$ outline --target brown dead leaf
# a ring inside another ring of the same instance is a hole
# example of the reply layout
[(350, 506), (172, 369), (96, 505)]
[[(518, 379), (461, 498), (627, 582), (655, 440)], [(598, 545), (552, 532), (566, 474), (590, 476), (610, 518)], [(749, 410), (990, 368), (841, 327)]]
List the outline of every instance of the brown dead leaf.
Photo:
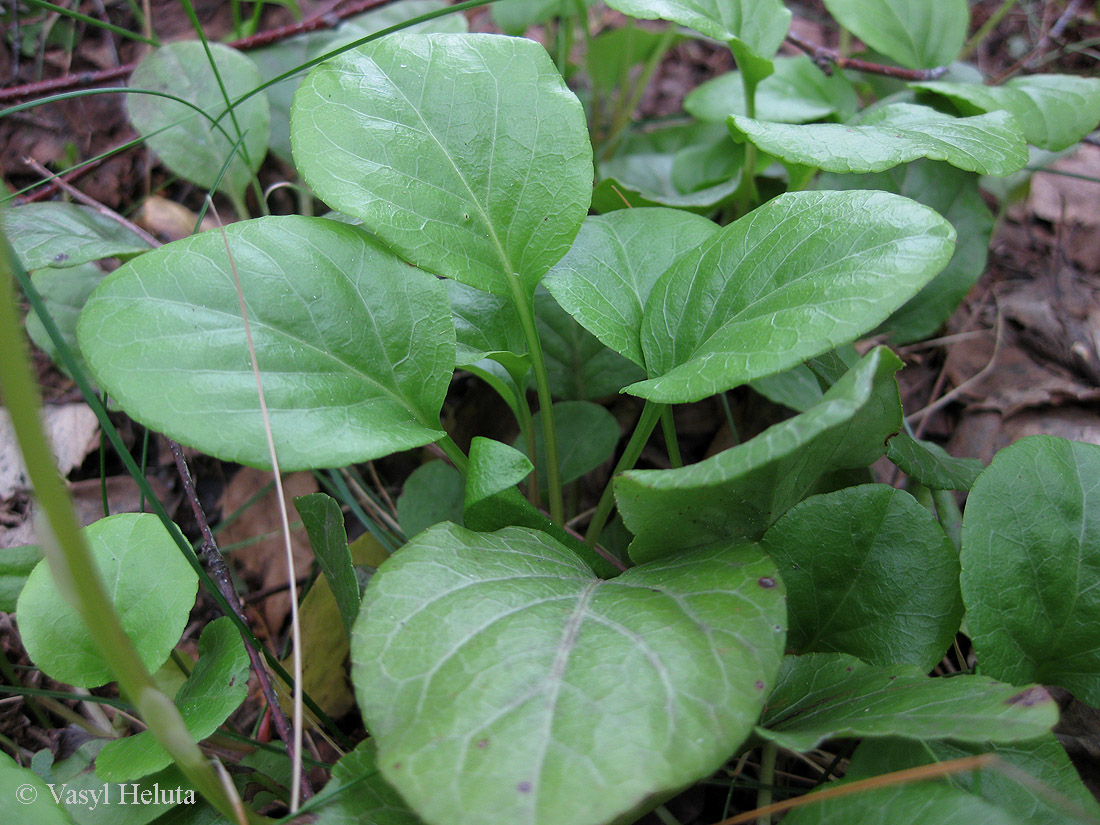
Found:
[[(153, 195), (147, 198), (135, 215), (135, 222), (161, 240), (166, 241), (179, 240), (192, 234), (199, 216), (183, 205), (160, 196)], [(200, 231), (216, 228), (217, 224), (209, 212), (204, 218), (200, 227)]]
[[(1100, 211), (1095, 207), (1100, 200), (1100, 183), (1060, 174), (1038, 173), (1031, 180), (1029, 207), (1036, 216), (1048, 222), (1062, 227), (1062, 246), (1069, 258), (1089, 272), (1100, 272)], [(1074, 153), (1051, 164), (1051, 169), (1088, 178), (1100, 178), (1100, 147), (1082, 143)]]
[[(273, 487), (219, 535), (219, 541), (224, 546), (262, 535), (271, 535), (257, 543), (229, 552), (229, 559), (244, 579), (257, 590), (279, 587), (288, 584), (284, 545), (281, 533), (281, 523), (275, 491)], [(245, 467), (241, 469), (228, 484), (221, 503), (222, 513), (228, 515), (239, 508), (271, 480), (270, 472)], [(279, 593), (267, 598), (259, 609), (270, 631), (276, 633), (287, 618), (290, 603), (288, 593)], [(309, 573), (313, 556), (306, 531), (302, 528), (292, 531), (291, 539), (296, 579)], [(292, 507), (292, 498), (318, 491), (317, 483), (309, 472), (289, 474), (283, 481), (288, 507)]]
[[(42, 418), (47, 435), (51, 442), (59, 471), (62, 476), (67, 476), (74, 468), (79, 467), (90, 452), (99, 446), (99, 425), (95, 415), (85, 403), (76, 403), (43, 407)], [(10, 417), (6, 410), (0, 409), (0, 500), (6, 500), (18, 491), (28, 489), (29, 483)]]

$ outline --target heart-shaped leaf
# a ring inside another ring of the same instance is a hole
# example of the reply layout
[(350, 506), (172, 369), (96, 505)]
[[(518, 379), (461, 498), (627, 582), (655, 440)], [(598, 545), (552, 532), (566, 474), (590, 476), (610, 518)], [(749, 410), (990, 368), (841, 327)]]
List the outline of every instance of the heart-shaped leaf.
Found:
[(360, 706), (379, 749), (378, 768), (429, 823), (592, 825), (612, 821), (716, 770), (751, 730), (778, 666), (783, 640), (784, 600), (771, 563), (754, 547), (710, 549), (631, 570), (611, 581), (601, 581), (572, 553), (543, 534), (515, 527), (482, 535), (452, 525), (439, 525), (421, 534), (381, 567), (369, 585), (353, 641), (353, 674)]
[[(198, 642), (199, 658), (187, 680), (178, 691), (174, 700), (190, 732), (197, 742), (211, 735), (248, 696), (249, 659), (239, 633), (228, 617), (220, 617), (205, 626)], [(96, 773), (106, 781), (120, 782), (141, 778), (171, 765), (172, 758), (147, 729), (132, 736), (108, 743), (96, 759)]]
[(723, 41), (739, 41), (760, 58), (771, 58), (775, 53), (789, 29), (791, 14), (780, 0), (611, 0), (608, 5), (624, 14), (641, 19), (664, 19), (689, 27), (709, 37)]
[[(406, 264), (360, 229), (325, 219), (281, 216), (231, 224), (225, 231), (245, 298), (281, 469), (341, 466), (432, 442), (442, 436), (437, 417), (454, 369), (454, 336), (446, 295), (439, 280)], [(264, 467), (269, 465), (268, 450), (232, 268), (221, 233), (208, 232), (166, 245), (118, 269), (90, 297), (78, 327), (78, 341), (96, 379), (130, 415), (150, 427), (219, 458)]]
[(950, 678), (929, 678), (923, 668), (910, 665), (873, 666), (847, 654), (817, 653), (786, 657), (757, 732), (783, 747), (805, 752), (826, 739), (845, 737), (901, 736), (913, 739), (945, 739), (970, 742), (1009, 742), (1032, 739), (1047, 733), (1058, 720), (1058, 705), (1044, 688), (1035, 685), (1022, 689), (982, 676), (963, 675)]
[(1100, 447), (1048, 436), (1031, 436), (999, 452), (973, 486), (966, 507), (962, 538), (962, 592), (967, 611), (967, 623), (984, 673), (1015, 684), (1033, 680), (1062, 685), (1088, 704), (1100, 705), (1100, 647), (1096, 640), (1096, 629), (1100, 624)]
[(965, 83), (946, 81), (927, 82), (912, 84), (913, 88), (934, 93), (950, 99), (967, 114), (1003, 110), (1010, 112), (1017, 120), (1028, 142), (1046, 150), (1059, 151), (1069, 148), (1095, 129), (1100, 118), (1100, 78), (1053, 74), (1013, 78), (999, 86), (989, 86), (979, 83)]
[(1014, 118), (1004, 111), (959, 119), (927, 107), (903, 103), (894, 103), (870, 111), (853, 124), (816, 124), (798, 125), (768, 122), (741, 116), (731, 116), (727, 122), (735, 139), (750, 141), (766, 153), (784, 161), (841, 173), (879, 172), (919, 158), (944, 161), (961, 169), (985, 174), (1005, 175), (1022, 169), (1028, 160), (1026, 143)]
[(726, 227), (678, 261), (658, 280), (646, 304), (642, 327), (642, 347), (650, 379), (627, 387), (629, 393), (665, 403), (691, 402), (793, 366), (868, 332), (928, 282), (950, 260), (955, 232), (938, 214), (905, 198), (879, 192), (857, 192), (801, 192), (782, 195)]
[(32, 203), (0, 211), (0, 226), (24, 268), (34, 270), (50, 267), (66, 268), (108, 257), (138, 254), (149, 250), (149, 244), (115, 221), (84, 205), (59, 203)]
[[(94, 560), (126, 632), (147, 668), (154, 671), (164, 662), (182, 634), (197, 593), (198, 577), (158, 518), (149, 514), (120, 514), (99, 520), (83, 530)], [(21, 638), (29, 656), (42, 671), (58, 681), (79, 687), (97, 687), (114, 678), (79, 614), (58, 590), (47, 562), (41, 562), (30, 574), (18, 601), (17, 610)]]
[[(658, 208), (625, 209), (587, 218), (572, 248), (545, 278), (544, 285), (561, 307), (604, 344), (640, 366), (645, 366), (640, 339), (644, 306), (657, 279), (682, 255), (718, 231), (717, 225), (707, 219), (677, 210)], [(661, 238), (661, 243), (653, 243), (655, 237)]]
[(903, 344), (931, 337), (948, 318), (984, 272), (994, 219), (979, 192), (977, 175), (939, 162), (919, 160), (873, 175), (825, 174), (819, 180), (820, 189), (873, 189), (895, 192), (932, 208), (949, 221), (956, 230), (957, 242), (953, 256), (945, 268), (915, 296), (881, 325), (881, 329), (890, 335), (893, 343)]
[[(1011, 770), (998, 770), (998, 766), (950, 774), (946, 781), (952, 786), (980, 798), (1030, 825), (1065, 825), (1069, 822), (1084, 822), (1100, 820), (1100, 806), (1081, 780), (1066, 752), (1052, 732), (1035, 739), (1008, 744), (970, 743), (932, 740), (920, 741), (900, 738), (868, 739), (861, 744), (853, 756), (846, 779), (860, 779), (919, 766), (986, 753), (992, 754)], [(1021, 780), (1021, 774), (1031, 781)]]
[(755, 541), (789, 508), (801, 500), (823, 474), (834, 469), (866, 466), (882, 455), (885, 439), (901, 427), (901, 407), (894, 375), (902, 363), (884, 347), (873, 351), (826, 393), (821, 403), (805, 413), (771, 427), (756, 438), (693, 465), (679, 469), (629, 471), (615, 479), (615, 500), (627, 526), (636, 536), (630, 550), (633, 560), (640, 562), (710, 542)]
[(169, 169), (201, 187), (212, 188), (224, 165), (229, 162), (218, 188), (237, 200), (242, 198), (254, 172), (260, 167), (266, 154), (269, 134), (269, 109), (266, 95), (257, 94), (235, 106), (231, 114), (227, 114), (226, 96), (231, 103), (261, 85), (260, 71), (249, 58), (234, 49), (218, 43), (208, 43), (217, 71), (215, 75), (203, 44), (195, 39), (163, 45), (145, 57), (132, 72), (129, 87), (168, 93), (187, 101), (209, 117), (182, 103), (159, 96), (132, 94), (127, 96), (127, 106), (132, 124)]
[[(773, 62), (775, 72), (759, 82), (755, 96), (755, 116), (761, 120), (788, 123), (805, 123), (835, 116), (846, 121), (858, 109), (858, 97), (850, 81), (840, 71), (827, 75), (806, 55), (796, 57), (776, 57)], [(684, 109), (699, 120), (723, 124), (730, 115), (746, 115), (744, 81), (740, 71), (725, 73), (702, 84), (688, 94), (684, 101)]]
[(519, 289), (530, 291), (546, 271), (567, 251), (588, 210), (591, 197), (592, 161), (584, 111), (542, 47), (533, 41), (486, 34), (400, 34), (381, 39), (316, 67), (295, 96), (291, 133), (298, 170), (318, 195), (334, 208), (362, 219), (367, 228), (408, 260), (429, 270), (514, 300)]
[(833, 651), (851, 654), (873, 664), (911, 663), (929, 671), (942, 657), (958, 629), (962, 616), (958, 554), (933, 516), (910, 495), (881, 483), (851, 487), (807, 499), (789, 510), (765, 535), (762, 545), (776, 563), (788, 588), (789, 618), (788, 649), (796, 652)]
[(969, 10), (966, 0), (825, 0), (825, 6), (841, 25), (852, 32), (870, 47), (909, 68), (931, 68), (952, 63), (963, 46), (969, 22)]
[(908, 475), (924, 486), (938, 490), (969, 490), (985, 468), (979, 460), (952, 456), (940, 446), (932, 442), (916, 439), (903, 432), (890, 439), (887, 448), (887, 457)]

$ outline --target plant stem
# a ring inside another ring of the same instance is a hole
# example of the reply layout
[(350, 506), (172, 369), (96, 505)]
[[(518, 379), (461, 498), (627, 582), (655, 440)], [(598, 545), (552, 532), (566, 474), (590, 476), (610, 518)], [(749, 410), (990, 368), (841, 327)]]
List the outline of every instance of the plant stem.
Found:
[[(526, 446), (527, 454), (534, 464), (537, 460), (537, 445), (532, 416), (525, 392), (521, 390), (518, 394), (518, 404), (520, 414), (517, 419)], [(537, 470), (532, 470), (528, 480), (528, 500), (538, 508), (541, 504), (541, 496)]]
[[(523, 297), (516, 294), (514, 302), (531, 356), (540, 408), (539, 412), (544, 432), (545, 454), (549, 504), (551, 520), (559, 526), (564, 525), (564, 507), (557, 441), (553, 412), (553, 402), (545, 359), (534, 316), (533, 293)], [(538, 458), (532, 454), (531, 458), (534, 462)]]
[(662, 430), (665, 441), (670, 463), (673, 468), (679, 468), (683, 466), (683, 462), (679, 448), (672, 407), (664, 404), (661, 413)]
[(158, 742), (166, 749), (196, 788), (230, 821), (240, 822), (239, 800), (231, 799), (213, 768), (191, 736), (178, 709), (169, 698), (160, 692), (123, 628), (85, 541), (72, 505), (56, 469), (52, 453), (37, 417), (42, 404), (21, 337), (11, 276), (17, 263), (5, 238), (0, 241), (3, 285), (0, 297), (0, 350), (9, 354), (0, 360), (0, 386), (27, 465), (32, 485), (45, 519), (40, 523), (41, 543), (59, 590), (72, 602), (123, 691), (130, 697)]
[[(757, 793), (757, 808), (765, 808), (772, 803), (777, 751), (777, 745), (769, 740), (762, 748), (761, 757), (761, 765), (759, 777), (759, 785)], [(771, 825), (772, 821), (770, 812), (758, 816), (757, 825)]]
[(604, 144), (601, 157), (605, 160), (611, 156), (617, 147), (621, 134), (629, 124), (632, 116), (649, 82), (664, 56), (672, 45), (677, 35), (676, 27), (670, 25), (663, 33), (660, 42), (648, 59), (634, 85), (625, 105), (620, 106), (626, 93), (626, 88), (620, 88), (619, 95), (609, 132)]
[(1002, 4), (968, 40), (957, 58), (958, 61), (965, 61), (977, 49), (981, 42), (1003, 19), (1016, 5), (1019, 0), (1005, 0)]
[(614, 505), (613, 485), (615, 477), (634, 466), (661, 414), (662, 405), (647, 400), (630, 439), (603, 492), (586, 532), (585, 541), (590, 548), (597, 544), (601, 532)]
[(436, 442), (458, 470), (465, 476), (467, 472), (468, 462), (467, 456), (453, 440), (449, 434), (445, 434), (443, 438)]

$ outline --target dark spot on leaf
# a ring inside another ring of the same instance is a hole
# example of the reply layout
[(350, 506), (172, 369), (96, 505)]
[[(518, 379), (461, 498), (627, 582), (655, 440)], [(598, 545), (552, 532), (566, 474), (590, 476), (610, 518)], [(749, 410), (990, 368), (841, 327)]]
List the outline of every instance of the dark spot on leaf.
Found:
[(853, 670), (853, 668), (849, 666), (845, 668), (846, 672), (852, 672)]
[(758, 581), (759, 586), (768, 589), (776, 587), (776, 582), (774, 578), (768, 577), (761, 577)]
[(755, 687), (759, 690), (763, 690), (765, 687), (765, 683), (761, 680), (757, 680), (755, 683)]
[(392, 766), (394, 770), (398, 770), (401, 769), (403, 763), (399, 762), (395, 762)]
[(791, 568), (795, 570), (799, 569), (799, 567), (797, 564), (793, 564), (792, 563)]
[(660, 589), (656, 588), (650, 588), (650, 591), (656, 593), (660, 593), (661, 591)]
[(67, 254), (62, 252), (55, 255), (53, 259), (54, 262), (61, 262), (68, 261), (71, 257)]
[(531, 782), (523, 781), (517, 784), (517, 790), (523, 793), (531, 792), (532, 787)]
[(233, 678), (232, 676), (228, 685), (229, 687), (233, 687), (235, 685), (237, 676), (233, 676)]
[(774, 630), (778, 632), (782, 632), (782, 626), (777, 624), (778, 625), (774, 625)]
[(897, 678), (897, 675), (891, 675), (889, 678), (891, 681)]
[(1045, 688), (1037, 686), (1028, 689), (1012, 696), (1005, 700), (1005, 703), (1011, 705), (1021, 705), (1025, 707), (1031, 707), (1046, 702), (1052, 701), (1052, 698)]
[(478, 748), (483, 748), (487, 747), (488, 743), (488, 739), (484, 738), (475, 743)]

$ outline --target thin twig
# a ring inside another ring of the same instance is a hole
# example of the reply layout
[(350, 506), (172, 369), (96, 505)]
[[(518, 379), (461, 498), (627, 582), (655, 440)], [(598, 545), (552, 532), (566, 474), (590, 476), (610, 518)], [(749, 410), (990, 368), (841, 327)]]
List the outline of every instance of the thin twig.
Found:
[(881, 75), (908, 81), (926, 81), (938, 79), (948, 72), (948, 66), (941, 66), (930, 69), (909, 69), (845, 57), (836, 50), (810, 42), (788, 32), (786, 40), (809, 55), (820, 68), (827, 69), (834, 67), (844, 69), (852, 69), (868, 73)]
[(81, 203), (93, 209), (98, 213), (117, 223), (138, 236), (152, 247), (160, 246), (160, 242), (153, 236), (143, 229), (105, 205), (81, 192), (60, 176), (52, 172), (30, 157), (25, 157), (24, 162), (45, 178), (56, 182), (59, 188)]
[[(395, 0), (358, 0), (336, 10), (332, 10), (313, 16), (302, 21), (262, 32), (226, 44), (241, 51), (266, 46), (297, 35), (332, 28), (347, 18), (391, 3)], [(107, 83), (128, 77), (138, 64), (134, 62), (102, 70), (73, 73), (56, 78), (28, 83), (0, 90), (0, 103), (43, 96), (49, 94)]]

